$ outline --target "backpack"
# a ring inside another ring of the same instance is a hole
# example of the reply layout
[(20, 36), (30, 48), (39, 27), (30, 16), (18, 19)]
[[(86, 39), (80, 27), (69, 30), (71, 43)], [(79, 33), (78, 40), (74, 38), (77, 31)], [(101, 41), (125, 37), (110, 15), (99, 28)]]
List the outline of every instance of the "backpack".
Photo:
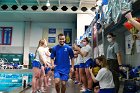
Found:
[(135, 80), (125, 80), (124, 84), (123, 93), (135, 93), (137, 91), (137, 87), (136, 82)]

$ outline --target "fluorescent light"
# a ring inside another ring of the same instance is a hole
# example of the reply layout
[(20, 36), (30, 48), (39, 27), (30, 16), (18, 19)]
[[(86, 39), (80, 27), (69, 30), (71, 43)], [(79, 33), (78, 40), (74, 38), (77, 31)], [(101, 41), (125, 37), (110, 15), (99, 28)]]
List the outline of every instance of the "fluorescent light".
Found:
[(46, 6), (50, 6), (50, 4), (49, 0), (47, 0)]

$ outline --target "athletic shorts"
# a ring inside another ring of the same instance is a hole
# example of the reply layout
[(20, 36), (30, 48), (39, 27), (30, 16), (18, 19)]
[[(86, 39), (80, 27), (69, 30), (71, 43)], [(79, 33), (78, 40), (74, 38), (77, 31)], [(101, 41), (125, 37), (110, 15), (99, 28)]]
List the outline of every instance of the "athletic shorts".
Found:
[(100, 92), (98, 93), (115, 93), (115, 88), (110, 88), (106, 89), (100, 89)]
[(55, 70), (54, 73), (54, 78), (58, 78), (63, 81), (68, 81), (69, 77), (69, 74), (64, 73), (66, 74), (64, 74), (60, 72)]
[(96, 64), (96, 62), (91, 59), (88, 59), (85, 64), (85, 68), (94, 67)]
[(80, 63), (79, 68), (85, 68), (85, 63)]
[(45, 74), (49, 74), (47, 73), (52, 69), (48, 67), (45, 69)]
[(79, 68), (79, 65), (75, 65), (74, 68)]
[(32, 63), (32, 68), (35, 67), (39, 68), (40, 69), (41, 69), (41, 65), (39, 61), (33, 60)]

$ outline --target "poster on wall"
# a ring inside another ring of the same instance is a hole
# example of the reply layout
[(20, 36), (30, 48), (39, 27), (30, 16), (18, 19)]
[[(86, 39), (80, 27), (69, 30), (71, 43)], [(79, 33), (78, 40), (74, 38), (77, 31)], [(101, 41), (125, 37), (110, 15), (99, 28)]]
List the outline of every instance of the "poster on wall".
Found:
[(48, 34), (56, 34), (56, 28), (49, 28)]
[(3, 45), (11, 45), (12, 33), (12, 27), (0, 27), (0, 44)]
[(71, 46), (72, 46), (72, 29), (64, 29), (64, 34), (66, 38), (66, 42), (65, 43)]
[(48, 42), (51, 43), (55, 43), (56, 42), (56, 38), (54, 37), (48, 37)]
[[(57, 43), (58, 45), (58, 36), (57, 38), (58, 34), (63, 33), (63, 28), (55, 28), (54, 26), (54, 29), (49, 28), (45, 28), (43, 29), (42, 38), (47, 40), (48, 44), (48, 47), (52, 47), (56, 45)], [(52, 30), (49, 30), (50, 29)]]
[(131, 33), (129, 36), (128, 34), (125, 38), (125, 44), (126, 54), (131, 54), (132, 45), (134, 41), (133, 40)]

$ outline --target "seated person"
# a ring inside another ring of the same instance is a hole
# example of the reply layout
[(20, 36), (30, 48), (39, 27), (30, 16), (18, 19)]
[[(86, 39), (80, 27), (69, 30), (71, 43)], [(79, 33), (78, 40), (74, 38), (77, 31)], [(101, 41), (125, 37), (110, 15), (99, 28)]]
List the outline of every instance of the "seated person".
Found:
[[(100, 87), (99, 86), (99, 82), (94, 83), (93, 81), (93, 87), (94, 93), (99, 93)], [(99, 67), (97, 63), (96, 65), (93, 69), (92, 67), (92, 73), (96, 76), (98, 73), (100, 69), (100, 65)], [(93, 61), (96, 62), (96, 60)]]
[(96, 77), (94, 75), (92, 72), (92, 69), (89, 68), (90, 73), (92, 77), (94, 83), (99, 82), (100, 90), (100, 92), (98, 93), (115, 93), (115, 85), (114, 84), (112, 72), (108, 69), (107, 61), (104, 56), (100, 56), (96, 58), (96, 63), (101, 66), (101, 68), (98, 73)]

